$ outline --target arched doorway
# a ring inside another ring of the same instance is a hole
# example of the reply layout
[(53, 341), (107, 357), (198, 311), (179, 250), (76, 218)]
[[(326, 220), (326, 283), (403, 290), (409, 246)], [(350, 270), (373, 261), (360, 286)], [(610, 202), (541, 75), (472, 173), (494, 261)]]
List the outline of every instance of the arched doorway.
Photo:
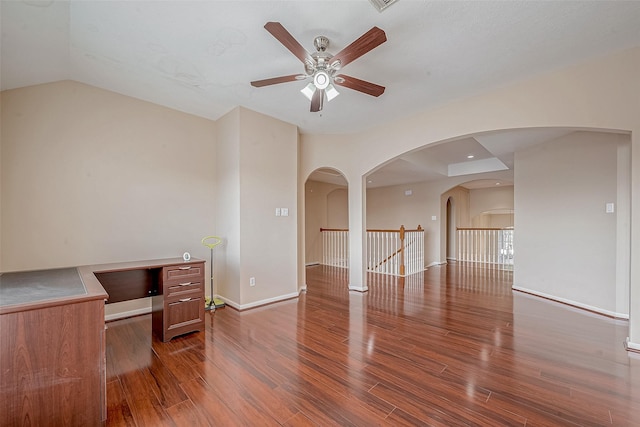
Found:
[(340, 171), (332, 168), (318, 168), (310, 174), (305, 183), (305, 216), (304, 220), (305, 242), (305, 267), (323, 264), (323, 229), (348, 230), (348, 184), (346, 179)]
[(456, 228), (457, 226), (455, 218), (455, 208), (454, 201), (453, 197), (448, 197), (446, 204), (446, 256), (447, 262), (455, 261), (457, 256), (456, 235)]

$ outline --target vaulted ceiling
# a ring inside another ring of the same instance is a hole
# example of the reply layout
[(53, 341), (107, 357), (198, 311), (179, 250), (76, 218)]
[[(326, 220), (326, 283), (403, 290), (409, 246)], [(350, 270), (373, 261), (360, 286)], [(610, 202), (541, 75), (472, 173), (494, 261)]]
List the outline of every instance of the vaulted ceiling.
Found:
[[(0, 86), (3, 90), (66, 79), (70, 79), (215, 120), (239, 105), (296, 125), (302, 133), (352, 133), (458, 99), (615, 51), (640, 45), (640, 1), (433, 1), (401, 0), (379, 13), (368, 0), (314, 1), (86, 1), (24, 0), (0, 2), (2, 33)], [(385, 86), (385, 93), (378, 98), (345, 88), (317, 114), (309, 112), (309, 101), (300, 92), (307, 82), (289, 82), (261, 88), (251, 87), (250, 81), (305, 72), (302, 63), (263, 27), (269, 21), (280, 22), (305, 49), (314, 52), (313, 39), (320, 34), (330, 38), (329, 51), (335, 54), (375, 25), (384, 30), (388, 41), (344, 67), (345, 74)], [(457, 157), (470, 149), (470, 143), (491, 152), (489, 135), (476, 139), (458, 143)], [(401, 158), (409, 168), (420, 164), (418, 152)], [(509, 153), (489, 153), (494, 157), (508, 161)]]

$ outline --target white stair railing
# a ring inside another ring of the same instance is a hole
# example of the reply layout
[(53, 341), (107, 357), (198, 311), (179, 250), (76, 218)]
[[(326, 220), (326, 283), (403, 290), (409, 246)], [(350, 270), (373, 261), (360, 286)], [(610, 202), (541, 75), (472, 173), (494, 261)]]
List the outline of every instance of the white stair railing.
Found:
[[(402, 225), (399, 230), (367, 230), (367, 270), (371, 272), (400, 276), (407, 276), (424, 270), (424, 231), (420, 226), (415, 230), (405, 230)], [(323, 264), (341, 267), (348, 267), (348, 230), (340, 229), (321, 229), (323, 245)]]
[(322, 263), (325, 265), (348, 268), (349, 263), (348, 230), (342, 229), (326, 229), (320, 228), (323, 245), (323, 259)]
[(419, 272), (424, 271), (424, 231), (419, 224), (418, 229), (405, 231), (404, 251), (405, 251), (404, 259), (405, 263), (405, 275), (411, 275)]
[(396, 275), (400, 275), (398, 249), (400, 246), (400, 236), (398, 230), (367, 230), (367, 270), (372, 272)]
[(397, 230), (367, 230), (367, 267), (368, 271), (399, 276), (407, 276), (424, 270), (424, 231), (420, 225), (414, 230), (407, 230), (402, 226)]
[(513, 229), (497, 228), (457, 228), (457, 241), (458, 255), (457, 260), (461, 261), (492, 264), (513, 265)]

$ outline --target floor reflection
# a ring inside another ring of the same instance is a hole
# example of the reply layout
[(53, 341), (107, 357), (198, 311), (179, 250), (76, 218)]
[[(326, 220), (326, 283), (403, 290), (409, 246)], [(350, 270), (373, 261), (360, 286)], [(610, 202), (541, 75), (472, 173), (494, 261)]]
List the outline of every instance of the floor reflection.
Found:
[(640, 357), (625, 351), (622, 344), (629, 324), (512, 290), (512, 271), (470, 264), (454, 263), (435, 267), (405, 278), (372, 274), (367, 275), (368, 292), (348, 291), (348, 269), (317, 265), (306, 269), (307, 290), (299, 298), (242, 311), (227, 307), (208, 314), (206, 331), (175, 338), (164, 344), (151, 337), (151, 315), (109, 323), (107, 334), (108, 425), (521, 425), (632, 425), (640, 418)]

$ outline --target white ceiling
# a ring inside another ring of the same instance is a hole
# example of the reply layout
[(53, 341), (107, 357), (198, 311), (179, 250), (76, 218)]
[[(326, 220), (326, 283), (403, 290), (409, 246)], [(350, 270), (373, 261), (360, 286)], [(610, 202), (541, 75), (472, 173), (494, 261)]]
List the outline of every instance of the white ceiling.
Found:
[[(239, 105), (297, 125), (302, 133), (351, 133), (451, 101), (608, 53), (640, 45), (640, 1), (434, 1), (400, 0), (380, 14), (368, 0), (316, 1), (82, 1), (25, 0), (0, 2), (1, 26), (1, 49), (0, 86), (3, 90), (66, 79), (70, 79), (215, 120)], [(375, 25), (386, 31), (388, 41), (345, 67), (344, 73), (387, 87), (379, 99), (341, 87), (341, 95), (325, 105), (321, 113), (309, 113), (309, 101), (299, 92), (306, 82), (293, 82), (260, 88), (251, 87), (249, 81), (304, 72), (301, 62), (262, 27), (269, 21), (279, 21), (308, 51), (313, 52), (313, 38), (323, 34), (332, 41), (328, 51), (336, 53)], [(483, 135), (443, 148), (432, 148), (443, 160), (428, 159), (425, 153), (409, 153), (376, 173), (392, 176), (399, 170), (415, 170), (417, 175), (397, 179), (408, 182), (422, 174), (437, 176), (439, 167), (454, 163), (473, 146), (486, 158), (493, 157), (512, 167), (512, 145), (539, 142), (540, 135), (524, 134), (518, 135)]]
[[(491, 187), (497, 184), (503, 185), (513, 185), (513, 161), (514, 153), (525, 148), (559, 138), (573, 132), (573, 129), (556, 128), (550, 129), (538, 128), (520, 130), (498, 131), (461, 139), (440, 144), (431, 145), (416, 151), (399, 156), (367, 176), (367, 187), (370, 188), (440, 180), (456, 176), (468, 176), (469, 180), (461, 185), (469, 189)], [(340, 185), (346, 185), (346, 180), (338, 173), (329, 169), (322, 169), (313, 173), (308, 179)], [(488, 179), (482, 175), (484, 172), (506, 171), (497, 178)]]

